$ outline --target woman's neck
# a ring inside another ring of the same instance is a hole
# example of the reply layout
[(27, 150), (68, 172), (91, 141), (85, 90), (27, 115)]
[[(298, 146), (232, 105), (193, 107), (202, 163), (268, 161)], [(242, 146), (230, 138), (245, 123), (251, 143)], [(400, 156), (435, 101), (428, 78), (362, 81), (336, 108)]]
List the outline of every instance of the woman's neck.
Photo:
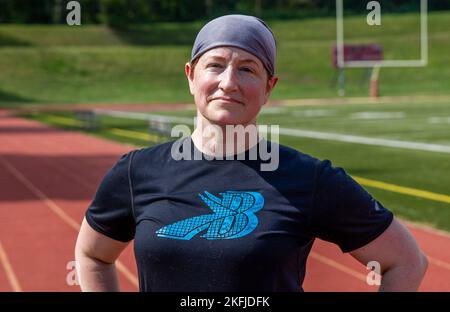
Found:
[(204, 154), (218, 158), (223, 158), (242, 153), (256, 145), (261, 138), (258, 134), (256, 123), (255, 121), (246, 125), (220, 125), (211, 122), (199, 114), (197, 114), (201, 117), (197, 117), (195, 129), (191, 136), (196, 148)]

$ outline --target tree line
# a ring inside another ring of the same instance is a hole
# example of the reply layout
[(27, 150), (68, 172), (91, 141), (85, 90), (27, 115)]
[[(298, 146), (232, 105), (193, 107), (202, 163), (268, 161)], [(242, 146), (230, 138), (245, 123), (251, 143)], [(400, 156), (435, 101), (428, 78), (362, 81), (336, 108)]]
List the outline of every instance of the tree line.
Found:
[[(224, 14), (237, 13), (255, 15), (267, 19), (280, 19), (299, 18), (319, 16), (331, 16), (335, 14), (335, 0), (329, 0), (78, 0), (81, 6), (82, 20), (83, 24), (107, 24), (111, 26), (122, 27), (132, 24), (173, 21), (183, 22), (208, 19)], [(66, 7), (69, 0), (0, 0), (0, 23), (19, 23), (56, 24), (65, 23), (68, 11)], [(418, 11), (420, 0), (379, 0), (382, 9), (391, 12), (407, 12)], [(346, 13), (361, 12), (369, 0), (344, 0)], [(450, 10), (450, 0), (428, 0), (429, 10)]]

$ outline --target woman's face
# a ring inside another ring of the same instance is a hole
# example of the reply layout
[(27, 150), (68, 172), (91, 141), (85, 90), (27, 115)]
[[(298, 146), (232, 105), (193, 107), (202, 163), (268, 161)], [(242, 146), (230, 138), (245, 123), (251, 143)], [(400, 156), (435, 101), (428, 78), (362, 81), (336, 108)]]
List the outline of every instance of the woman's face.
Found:
[(190, 91), (194, 98), (198, 110), (202, 116), (214, 124), (223, 125), (251, 124), (256, 122), (256, 118), (262, 106), (266, 103), (269, 96), (278, 79), (274, 77), (268, 80), (268, 75), (261, 61), (253, 55), (241, 49), (232, 47), (220, 47), (208, 51), (201, 56), (195, 66), (195, 70), (188, 62), (185, 69), (189, 83)]

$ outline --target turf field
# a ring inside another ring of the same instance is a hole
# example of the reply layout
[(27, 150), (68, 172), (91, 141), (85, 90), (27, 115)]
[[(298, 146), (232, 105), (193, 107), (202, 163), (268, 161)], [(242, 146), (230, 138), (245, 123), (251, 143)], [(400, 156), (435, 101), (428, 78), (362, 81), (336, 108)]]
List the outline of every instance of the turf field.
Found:
[[(136, 26), (125, 32), (114, 30), (101, 26), (84, 25), (80, 27), (41, 25), (0, 25), (0, 107), (14, 107), (26, 105), (81, 103), (169, 103), (192, 102), (184, 75), (184, 64), (188, 60), (196, 32), (201, 28), (202, 22), (189, 23), (157, 23), (149, 25)], [(280, 80), (272, 96), (274, 99), (319, 98), (336, 96), (336, 72), (331, 63), (331, 49), (336, 40), (335, 17), (285, 21), (280, 20), (268, 21), (277, 37), (278, 46), (277, 69)], [(449, 82), (450, 78), (450, 34), (448, 26), (450, 12), (431, 12), (429, 16), (429, 65), (424, 68), (382, 68), (380, 75), (380, 95), (421, 95), (450, 94)], [(367, 29), (365, 15), (346, 18), (344, 23), (346, 43), (353, 42), (377, 43), (383, 45), (386, 59), (419, 59), (419, 21), (418, 14), (389, 15), (383, 14), (383, 27)], [(347, 96), (368, 96), (367, 71), (363, 69), (347, 70)]]

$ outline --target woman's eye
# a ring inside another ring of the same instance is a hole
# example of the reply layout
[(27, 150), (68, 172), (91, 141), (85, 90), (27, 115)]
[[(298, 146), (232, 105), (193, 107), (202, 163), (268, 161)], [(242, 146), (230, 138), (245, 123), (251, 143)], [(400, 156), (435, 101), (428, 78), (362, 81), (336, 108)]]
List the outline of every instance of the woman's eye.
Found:
[(219, 68), (222, 66), (220, 64), (216, 63), (211, 63), (207, 65), (208, 68), (212, 68), (210, 67), (215, 68)]
[(250, 67), (241, 67), (241, 70), (247, 72), (253, 73), (255, 71)]

